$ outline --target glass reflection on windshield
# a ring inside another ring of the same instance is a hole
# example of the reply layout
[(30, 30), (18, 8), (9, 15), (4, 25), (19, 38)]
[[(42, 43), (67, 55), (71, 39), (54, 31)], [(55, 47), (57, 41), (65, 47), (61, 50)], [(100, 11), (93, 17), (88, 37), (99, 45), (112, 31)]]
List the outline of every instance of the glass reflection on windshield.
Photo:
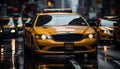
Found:
[(116, 23), (116, 21), (108, 20), (102, 19), (101, 22), (101, 26), (113, 26), (114, 23)]
[(86, 23), (80, 16), (71, 14), (72, 15), (68, 14), (69, 15), (65, 14), (61, 14), (59, 15), (60, 14), (55, 15), (57, 14), (53, 14), (51, 15), (45, 15), (39, 16), (37, 21), (36, 26), (41, 26), (45, 25), (49, 26), (53, 26), (56, 25), (54, 26), (67, 25), (75, 25), (86, 26), (87, 24)]

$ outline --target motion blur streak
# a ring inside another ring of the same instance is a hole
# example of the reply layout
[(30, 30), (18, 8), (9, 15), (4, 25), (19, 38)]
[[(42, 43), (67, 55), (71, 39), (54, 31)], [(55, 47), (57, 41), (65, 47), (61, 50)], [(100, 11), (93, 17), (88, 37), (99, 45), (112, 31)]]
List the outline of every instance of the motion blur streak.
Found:
[(106, 53), (107, 49), (107, 46), (104, 46), (104, 50)]
[(1, 60), (4, 60), (4, 48), (2, 48), (0, 49), (1, 51)]
[(14, 59), (15, 53), (15, 39), (12, 39), (11, 43), (12, 53), (12, 62), (13, 66), (12, 69), (15, 69), (15, 61), (14, 63), (15, 57)]

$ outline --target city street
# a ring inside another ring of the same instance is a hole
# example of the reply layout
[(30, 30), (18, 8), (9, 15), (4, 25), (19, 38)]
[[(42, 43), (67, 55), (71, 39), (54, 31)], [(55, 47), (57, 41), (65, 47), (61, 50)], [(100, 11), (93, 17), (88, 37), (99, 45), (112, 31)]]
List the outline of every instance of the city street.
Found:
[(75, 58), (74, 55), (43, 55), (41, 59), (39, 57), (37, 58), (25, 58), (24, 55), (23, 43), (23, 39), (20, 35), (20, 37), (16, 38), (3, 39), (3, 45), (1, 45), (0, 52), (1, 52), (0, 57), (0, 69), (119, 69), (120, 67), (120, 54), (119, 56), (120, 51), (113, 48), (115, 47), (112, 45), (98, 46), (98, 57), (97, 59), (93, 58), (88, 58), (86, 54), (84, 54), (83, 58), (82, 56), (78, 58)]
[(118, 0), (64, 0), (0, 0), (0, 69), (120, 69), (120, 1)]

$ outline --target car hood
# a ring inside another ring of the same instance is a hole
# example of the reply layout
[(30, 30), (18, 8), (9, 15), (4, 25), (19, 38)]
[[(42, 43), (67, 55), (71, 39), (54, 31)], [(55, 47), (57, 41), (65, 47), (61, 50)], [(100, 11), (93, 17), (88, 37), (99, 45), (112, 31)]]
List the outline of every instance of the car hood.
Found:
[(111, 27), (106, 26), (104, 27), (100, 27), (101, 30), (113, 30), (115, 28), (111, 26)]
[(82, 34), (93, 33), (96, 31), (92, 30), (94, 29), (88, 26), (45, 26), (43, 27), (36, 27), (35, 29), (37, 33), (42, 34), (55, 34), (68, 33), (75, 33)]
[(15, 25), (4, 25), (3, 28), (15, 28)]

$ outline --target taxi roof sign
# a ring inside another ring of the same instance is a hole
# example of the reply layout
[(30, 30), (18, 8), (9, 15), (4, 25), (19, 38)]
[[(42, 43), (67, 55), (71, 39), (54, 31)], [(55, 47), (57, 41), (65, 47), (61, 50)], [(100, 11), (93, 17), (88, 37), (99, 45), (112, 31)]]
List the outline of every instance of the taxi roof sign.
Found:
[(65, 9), (67, 8), (63, 8), (61, 9), (44, 9), (43, 13), (47, 13), (56, 12), (67, 12), (72, 13), (72, 10), (69, 8)]
[(103, 18), (111, 19), (118, 18), (117, 16), (104, 16)]

